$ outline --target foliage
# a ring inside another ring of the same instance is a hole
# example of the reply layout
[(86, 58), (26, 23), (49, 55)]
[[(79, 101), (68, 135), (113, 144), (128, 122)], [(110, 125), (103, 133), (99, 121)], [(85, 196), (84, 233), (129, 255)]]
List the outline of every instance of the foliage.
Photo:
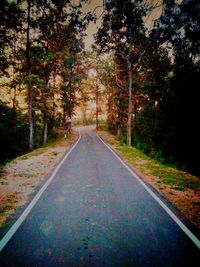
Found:
[(1, 146), (0, 153), (0, 162), (2, 163), (9, 159), (22, 153), (28, 149), (28, 138), (27, 140), (28, 132), (28, 124), (24, 118), (24, 117), (19, 111), (15, 111), (4, 104), (0, 102), (0, 148)]
[(15, 36), (14, 36), (16, 32), (18, 32), (21, 26), (22, 22), (21, 18), (23, 14), (22, 9), (21, 11), (19, 7), (15, 2), (11, 2), (6, 0), (1, 0), (0, 5), (0, 74), (7, 74), (6, 72), (6, 68), (7, 68), (9, 64), (7, 56), (5, 50), (12, 42)]
[[(197, 0), (184, 0), (179, 3), (172, 1), (164, 0), (161, 17), (156, 21), (152, 32), (146, 32), (141, 19), (148, 12), (139, 1), (117, 1), (108, 1), (102, 25), (97, 34), (96, 43), (100, 52), (113, 52), (112, 63), (110, 59), (102, 65), (101, 79), (107, 89), (108, 108), (107, 116), (108, 128), (123, 139), (126, 134), (126, 129), (128, 106), (128, 81), (130, 85), (130, 77), (128, 70), (132, 71), (132, 110), (134, 118), (134, 124), (132, 128), (132, 136), (133, 144), (152, 156), (164, 162), (177, 162), (196, 174), (200, 174), (198, 159), (198, 152), (200, 148), (198, 120), (199, 114), (198, 102), (199, 86), (199, 51), (200, 29), (199, 4)], [(140, 57), (142, 52), (142, 59), (135, 69), (134, 65)], [(130, 62), (132, 67), (128, 68)]]
[(197, 125), (199, 111), (198, 107), (199, 81), (199, 40), (197, 40), (200, 33), (200, 27), (199, 6), (198, 1), (184, 0), (179, 5), (169, 1), (165, 1), (163, 13), (159, 20), (155, 23), (155, 28), (152, 32), (152, 37), (156, 37), (160, 45), (164, 42), (171, 45), (174, 59), (172, 70), (173, 75), (168, 80), (168, 86), (163, 98), (159, 105), (158, 111), (158, 115), (155, 121), (158, 125), (160, 129), (160, 133), (158, 137), (159, 141), (157, 144), (162, 150), (164, 155), (168, 157), (172, 157), (184, 164), (192, 171), (197, 174), (200, 174), (200, 171), (198, 161), (198, 152), (200, 148), (200, 144), (198, 136), (200, 135), (199, 127)]
[[(13, 110), (20, 109), (26, 114), (26, 119), (29, 123), (29, 146), (32, 150), (33, 142), (35, 147), (47, 142), (49, 138), (55, 137), (55, 128), (65, 122), (67, 116), (72, 116), (76, 105), (76, 92), (82, 79), (84, 78), (82, 66), (82, 57), (84, 31), (85, 31), (90, 21), (94, 20), (94, 16), (90, 12), (84, 13), (82, 9), (82, 0), (79, 4), (72, 1), (47, 1), (31, 0), (11, 1), (5, 0), (1, 2), (2, 9), (0, 12), (2, 18), (0, 28), (1, 59), (5, 64), (1, 64), (1, 76), (4, 80), (7, 72), (8, 80), (6, 90), (10, 96), (7, 101), (8, 105), (13, 107)], [(23, 95), (26, 104), (19, 104)]]

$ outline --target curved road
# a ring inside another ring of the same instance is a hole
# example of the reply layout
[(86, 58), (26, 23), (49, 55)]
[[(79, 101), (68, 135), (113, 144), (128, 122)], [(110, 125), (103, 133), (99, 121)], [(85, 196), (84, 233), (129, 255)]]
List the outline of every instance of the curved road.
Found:
[(94, 133), (86, 128), (81, 131), (81, 139), (55, 173), (55, 176), (26, 218), (2, 250), (0, 258), (0, 266), (30, 267), (44, 267), (48, 266), (57, 267), (85, 266), (103, 267), (150, 266), (154, 267), (161, 266), (198, 266), (199, 250), (196, 246), (159, 204), (118, 159), (101, 141)]

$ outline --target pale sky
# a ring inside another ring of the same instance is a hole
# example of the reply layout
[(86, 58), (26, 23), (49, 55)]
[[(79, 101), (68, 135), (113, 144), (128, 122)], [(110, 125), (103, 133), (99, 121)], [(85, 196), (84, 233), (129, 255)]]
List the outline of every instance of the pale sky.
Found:
[(96, 24), (94, 23), (90, 23), (86, 32), (87, 36), (85, 40), (85, 48), (87, 49), (91, 48), (90, 47), (94, 42), (94, 40), (93, 35), (97, 32), (98, 28), (99, 27), (101, 23), (101, 18), (103, 17), (99, 17), (102, 15), (103, 9), (103, 0), (91, 0), (86, 4), (84, 6), (84, 11), (94, 11), (98, 19), (97, 20)]
[[(87, 51), (94, 42), (94, 38), (93, 35), (97, 32), (98, 28), (101, 24), (103, 12), (103, 0), (90, 0), (85, 4), (83, 5), (83, 9), (86, 13), (86, 11), (90, 11), (94, 12), (97, 16), (98, 19), (97, 20), (96, 24), (91, 22), (86, 32), (87, 36), (85, 39), (85, 49), (86, 47)], [(151, 12), (150, 16), (148, 16), (145, 22), (145, 23), (148, 28), (152, 27), (153, 23), (153, 19), (154, 20), (160, 16), (162, 8), (161, 7), (157, 7), (153, 12)], [(161, 3), (162, 5), (162, 0), (146, 0), (149, 2), (153, 3), (154, 5), (157, 4), (160, 6)]]

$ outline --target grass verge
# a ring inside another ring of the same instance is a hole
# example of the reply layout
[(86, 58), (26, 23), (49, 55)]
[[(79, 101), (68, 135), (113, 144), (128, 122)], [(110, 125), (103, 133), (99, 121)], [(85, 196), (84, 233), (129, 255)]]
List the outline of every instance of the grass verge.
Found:
[(98, 131), (99, 136), (115, 150), (123, 159), (126, 162), (141, 176), (144, 181), (148, 183), (161, 193), (167, 199), (179, 210), (188, 218), (190, 222), (194, 224), (200, 229), (200, 178), (192, 175), (188, 173), (166, 165), (161, 163), (156, 160), (151, 158), (140, 151), (133, 147), (129, 147), (121, 142), (114, 136), (105, 131)]

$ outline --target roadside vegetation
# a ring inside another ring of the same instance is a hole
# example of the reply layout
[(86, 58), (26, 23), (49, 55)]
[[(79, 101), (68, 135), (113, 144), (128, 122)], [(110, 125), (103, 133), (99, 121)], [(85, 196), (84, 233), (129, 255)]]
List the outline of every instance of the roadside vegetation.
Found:
[[(110, 0), (102, 19), (102, 24), (96, 35), (96, 48), (100, 54), (112, 53), (108, 60), (102, 61), (99, 76), (106, 89), (107, 101), (107, 119), (109, 131), (131, 146), (136, 146), (149, 155), (161, 159), (169, 164), (177, 163), (195, 175), (200, 176), (199, 153), (200, 149), (199, 105), (200, 49), (199, 37), (200, 31), (200, 13), (198, 0), (173, 1), (169, 0), (162, 1), (161, 15), (154, 21), (152, 28), (148, 28), (148, 23), (144, 23), (145, 19), (150, 17), (149, 8), (154, 1), (129, 0), (123, 1)], [(150, 6), (145, 6), (144, 2), (149, 3)]]
[(113, 135), (104, 130), (99, 130), (98, 132), (99, 136), (113, 148), (140, 176), (143, 180), (149, 184), (157, 190), (163, 195), (179, 210), (194, 224), (200, 229), (200, 202), (199, 198), (200, 186), (200, 179), (197, 177), (187, 172), (178, 169), (177, 167), (168, 165), (160, 162), (159, 161), (148, 156), (140, 150), (134, 147), (130, 147)]

